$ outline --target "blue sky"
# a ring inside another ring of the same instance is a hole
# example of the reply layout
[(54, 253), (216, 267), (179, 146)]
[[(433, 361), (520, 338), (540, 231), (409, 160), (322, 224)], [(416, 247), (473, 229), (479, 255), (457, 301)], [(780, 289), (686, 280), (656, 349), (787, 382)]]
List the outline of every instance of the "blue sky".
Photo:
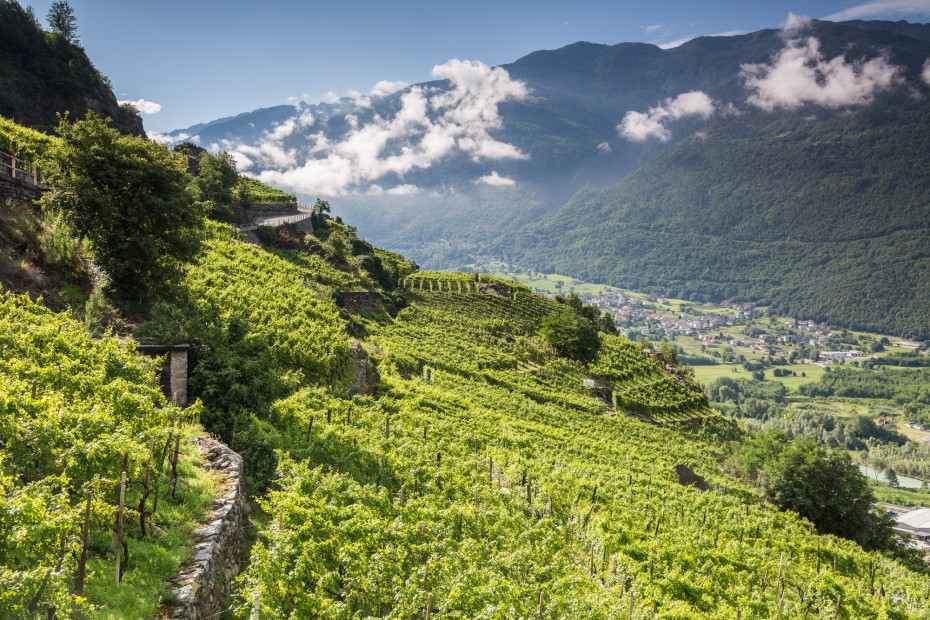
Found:
[[(314, 103), (329, 97), (368, 92), (380, 81), (414, 83), (430, 80), (431, 69), (452, 59), (479, 60), (488, 65), (505, 64), (538, 49), (554, 49), (580, 40), (610, 44), (636, 40), (667, 45), (695, 36), (739, 33), (781, 26), (790, 12), (815, 18), (930, 21), (930, 0), (884, 0), (853, 2), (836, 0), (747, 2), (743, 0), (662, 0), (629, 2), (596, 0), (512, 2), (502, 0), (329, 2), (288, 0), (256, 2), (201, 0), (142, 2), (134, 0), (69, 0), (75, 11), (81, 43), (99, 70), (110, 78), (118, 99), (149, 102), (139, 105), (151, 113), (143, 115), (147, 131), (164, 132), (259, 108), (303, 100)], [(52, 0), (20, 3), (32, 6), (43, 22)]]

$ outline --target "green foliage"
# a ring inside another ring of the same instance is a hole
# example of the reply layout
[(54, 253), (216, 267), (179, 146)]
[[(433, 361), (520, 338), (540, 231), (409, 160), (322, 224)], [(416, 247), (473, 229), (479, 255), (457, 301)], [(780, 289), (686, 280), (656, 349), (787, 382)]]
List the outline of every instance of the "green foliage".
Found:
[[(54, 314), (26, 298), (4, 294), (0, 299), (0, 524), (0, 617), (33, 617), (26, 609), (34, 598), (39, 612), (56, 605), (59, 617), (70, 618), (74, 609), (73, 582), (87, 490), (94, 490), (91, 531), (110, 534), (100, 525), (113, 522), (123, 453), (129, 453), (129, 479), (140, 480), (149, 456), (149, 441), (165, 445), (178, 410), (166, 404), (159, 391), (150, 386), (158, 362), (138, 356), (131, 347), (114, 338), (93, 339), (67, 314)], [(167, 571), (152, 572), (153, 578), (162, 580), (174, 570), (190, 541), (170, 543), (175, 560)], [(127, 516), (127, 534), (131, 551), (135, 552), (140, 534)], [(142, 565), (129, 565), (126, 578), (130, 584), (150, 569)], [(164, 509), (156, 518), (157, 530), (178, 525)], [(157, 535), (138, 544), (165, 552), (167, 542)], [(210, 504), (182, 494), (177, 500), (190, 502), (197, 516)], [(127, 496), (127, 505), (139, 506), (140, 494), (134, 485)], [(89, 582), (86, 591), (91, 604), (99, 604), (96, 590)], [(159, 463), (154, 469), (159, 476), (165, 472)], [(165, 499), (164, 508), (173, 502)]]
[(236, 188), (240, 195), (247, 193), (255, 203), (291, 203), (297, 201), (296, 196), (269, 186), (253, 178), (244, 176), (240, 176), (237, 183)]
[(78, 43), (76, 18), (73, 9), (66, 0), (57, 0), (50, 6), (47, 16), (47, 20), (52, 32), (68, 42), (74, 44)]
[(229, 221), (235, 217), (233, 209), (234, 196), (234, 190), (239, 182), (239, 176), (236, 171), (235, 160), (227, 153), (210, 154), (207, 150), (199, 153), (198, 162), (198, 174), (192, 178), (189, 184), (189, 190), (199, 210), (206, 212), (210, 217), (219, 221)]
[(834, 534), (857, 542), (867, 549), (894, 549), (896, 542), (891, 528), (892, 520), (886, 515), (872, 511), (873, 496), (867, 481), (847, 453), (837, 450), (827, 452), (823, 447), (812, 441), (799, 439), (789, 445), (777, 458), (766, 463), (767, 478), (765, 488), (766, 498), (784, 510), (792, 510), (813, 522), (820, 532)]
[(542, 321), (539, 332), (541, 342), (545, 345), (553, 347), (559, 354), (569, 358), (581, 361), (589, 361), (594, 358), (600, 343), (595, 330), (588, 322), (571, 311), (562, 311), (549, 314)]
[(7, 153), (31, 163), (42, 164), (49, 151), (53, 148), (57, 140), (52, 137), (37, 131), (22, 126), (0, 116), (0, 151)]
[(190, 261), (199, 252), (204, 213), (192, 203), (186, 188), (186, 167), (180, 156), (149, 140), (122, 135), (107, 126), (104, 121), (91, 112), (86, 120), (73, 122), (63, 118), (58, 128), (62, 140), (52, 151), (47, 180), (55, 187), (44, 199), (46, 206), (62, 213), (75, 233), (90, 242), (96, 259), (110, 277), (110, 284), (118, 297), (134, 303), (145, 302), (154, 291), (166, 288), (176, 280), (184, 263)]

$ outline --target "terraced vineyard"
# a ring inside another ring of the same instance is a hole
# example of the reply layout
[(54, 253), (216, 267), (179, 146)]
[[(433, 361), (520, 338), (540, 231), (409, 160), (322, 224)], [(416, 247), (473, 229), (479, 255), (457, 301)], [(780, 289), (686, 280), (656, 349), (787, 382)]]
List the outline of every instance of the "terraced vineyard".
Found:
[[(614, 412), (582, 383), (593, 370), (601, 380), (615, 383), (623, 397), (673, 418), (711, 415), (703, 399), (667, 374), (656, 360), (620, 338), (602, 336), (601, 354), (590, 367), (559, 357), (535, 342), (531, 320), (516, 308), (523, 301), (457, 290), (457, 279), (454, 287), (410, 292), (411, 305), (394, 320), (369, 320), (365, 344), (383, 375), (376, 397), (335, 398), (323, 388), (306, 388), (274, 404), (271, 423), (294, 439), (281, 460), (279, 485), (261, 504), (271, 518), (265, 539), (257, 542), (248, 571), (239, 580), (237, 612), (241, 617), (414, 618), (728, 618), (919, 618), (929, 613), (925, 579), (890, 560), (865, 553), (850, 541), (814, 534), (807, 522), (762, 503), (756, 494), (718, 471), (719, 446), (741, 434), (736, 426), (712, 414), (702, 427), (655, 427)], [(709, 480), (707, 493), (678, 483), (673, 466), (685, 463)]]

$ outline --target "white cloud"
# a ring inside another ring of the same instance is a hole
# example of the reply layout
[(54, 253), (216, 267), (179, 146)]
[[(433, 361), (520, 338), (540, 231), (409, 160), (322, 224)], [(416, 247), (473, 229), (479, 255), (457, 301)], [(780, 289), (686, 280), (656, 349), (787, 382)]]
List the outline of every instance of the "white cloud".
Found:
[(877, 0), (860, 4), (826, 16), (824, 20), (841, 21), (880, 16), (884, 17), (908, 15), (915, 15), (930, 16), (930, 0)]
[(925, 63), (923, 67), (922, 76), (923, 80), (930, 86), (930, 58)]
[[(492, 138), (491, 132), (503, 126), (497, 106), (504, 101), (524, 98), (527, 94), (525, 84), (512, 80), (504, 69), (489, 67), (479, 62), (452, 60), (433, 69), (433, 77), (450, 81), (447, 89), (412, 87), (400, 97), (400, 108), (391, 118), (378, 115), (364, 122), (348, 114), (349, 132), (331, 140), (320, 131), (310, 135), (298, 146), (292, 137), (285, 149), (282, 140), (307, 127), (292, 118), (278, 125), (258, 144), (223, 144), (225, 149), (250, 161), (261, 180), (301, 193), (335, 196), (351, 191), (390, 175), (399, 177), (413, 170), (427, 168), (443, 158), (455, 154), (464, 154), (475, 161), (528, 158), (518, 148)], [(413, 192), (414, 186), (402, 185), (386, 192)]]
[(484, 184), (495, 187), (514, 186), (516, 184), (515, 180), (505, 177), (500, 176), (497, 171), (492, 171), (491, 174), (483, 176), (475, 180), (475, 184)]
[(321, 100), (324, 103), (331, 103), (329, 104), (337, 103), (340, 99), (338, 94), (332, 91), (328, 91), (328, 92), (324, 94)]
[(690, 35), (671, 41), (658, 44), (658, 47), (664, 50), (672, 49), (678, 47), (683, 44), (701, 35)]
[(661, 24), (656, 24), (642, 27), (644, 31), (648, 34), (653, 34), (659, 31), (666, 30), (668, 26)]
[(627, 112), (618, 128), (620, 136), (634, 142), (642, 142), (652, 137), (657, 138), (663, 142), (668, 142), (671, 138), (671, 132), (666, 126), (667, 122), (691, 116), (707, 119), (714, 113), (715, 107), (713, 102), (707, 94), (701, 91), (692, 91), (662, 101), (658, 106), (650, 108), (646, 114), (634, 111)]
[(886, 56), (880, 56), (864, 61), (849, 61), (842, 55), (827, 61), (821, 53), (819, 39), (803, 35), (810, 21), (806, 18), (790, 14), (783, 29), (784, 47), (775, 55), (770, 64), (746, 64), (741, 67), (741, 76), (747, 89), (751, 92), (747, 102), (768, 111), (778, 108), (794, 109), (807, 103), (834, 109), (869, 103), (877, 93), (887, 89), (900, 80), (900, 69), (890, 63)]
[(608, 153), (612, 152), (612, 148), (608, 142), (603, 142), (599, 144), (598, 144), (596, 148), (601, 152), (604, 153)]
[(152, 115), (160, 112), (162, 108), (161, 104), (160, 104), (143, 99), (137, 100), (120, 100), (116, 103), (120, 105), (129, 104), (136, 108), (141, 114)]
[(381, 80), (374, 85), (369, 93), (369, 96), (376, 97), (386, 96), (403, 89), (410, 85), (408, 83), (401, 81), (395, 81)]
[(409, 184), (404, 184), (392, 188), (386, 191), (387, 194), (392, 195), (397, 195), (401, 196), (406, 195), (413, 195), (418, 193), (421, 191), (419, 187)]
[(184, 141), (191, 137), (189, 134), (183, 132), (175, 134), (154, 132), (155, 131), (146, 132), (147, 137), (152, 141), (164, 144), (170, 144)]

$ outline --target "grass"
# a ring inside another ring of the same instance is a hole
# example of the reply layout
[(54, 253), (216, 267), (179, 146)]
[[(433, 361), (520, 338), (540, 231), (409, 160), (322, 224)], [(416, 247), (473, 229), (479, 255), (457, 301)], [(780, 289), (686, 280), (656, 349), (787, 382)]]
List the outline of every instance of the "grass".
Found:
[[(126, 533), (128, 537), (129, 559), (120, 585), (115, 583), (115, 554), (110, 551), (110, 530), (100, 527), (92, 528), (89, 546), (85, 592), (89, 605), (85, 606), (86, 617), (104, 620), (143, 619), (158, 618), (160, 603), (165, 593), (165, 582), (176, 574), (181, 563), (187, 559), (193, 546), (192, 532), (206, 517), (211, 508), (216, 488), (215, 475), (204, 471), (201, 456), (190, 438), (205, 435), (200, 425), (185, 425), (181, 444), (181, 451), (178, 464), (178, 481), (175, 497), (166, 496), (168, 476), (162, 475), (158, 511), (145, 539), (141, 536), (137, 515), (132, 512), (127, 513)], [(170, 468), (165, 466), (166, 475)]]

